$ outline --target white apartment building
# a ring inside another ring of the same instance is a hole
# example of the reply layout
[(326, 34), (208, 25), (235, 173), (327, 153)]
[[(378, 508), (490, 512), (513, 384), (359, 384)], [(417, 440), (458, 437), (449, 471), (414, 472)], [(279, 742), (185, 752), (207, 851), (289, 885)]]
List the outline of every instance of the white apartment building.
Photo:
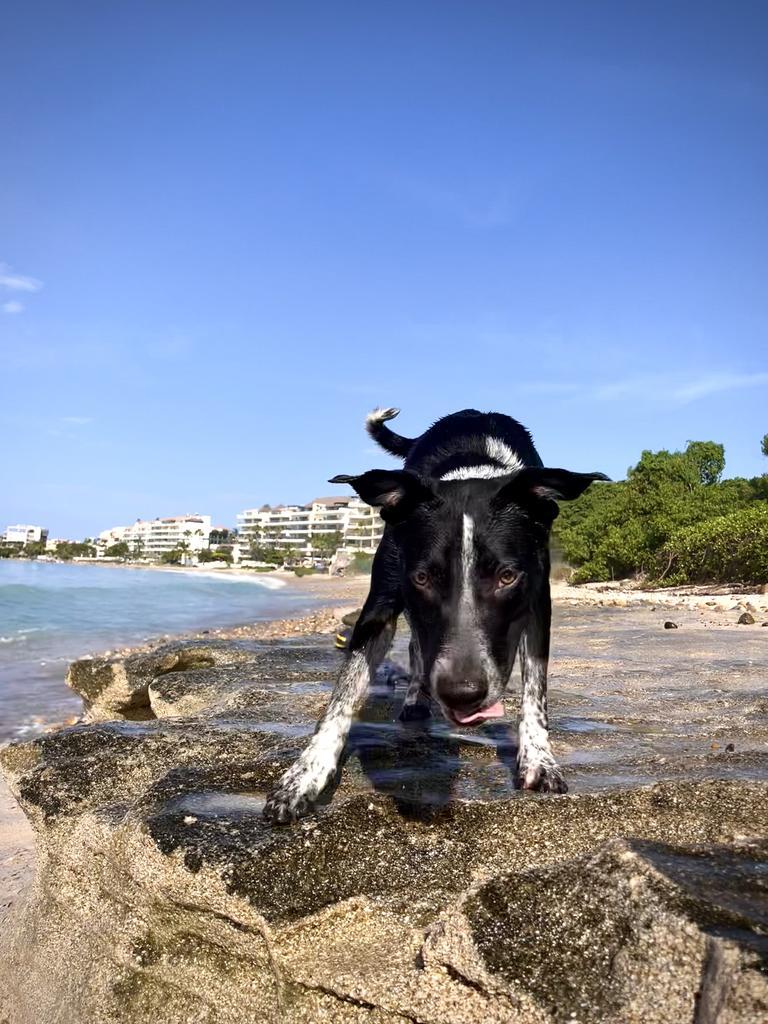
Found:
[(208, 547), (211, 528), (211, 516), (207, 515), (187, 514), (187, 515), (159, 518), (152, 520), (138, 520), (130, 526), (119, 526), (99, 533), (99, 546), (102, 551), (116, 543), (123, 541), (127, 542), (132, 553), (140, 557), (156, 558), (164, 553), (181, 547), (191, 553), (196, 553)]
[(39, 526), (27, 524), (18, 524), (7, 527), (2, 538), (5, 543), (12, 543), (24, 545), (28, 543), (35, 543), (46, 540), (48, 534), (48, 530)]
[(257, 508), (245, 510), (237, 515), (239, 545), (241, 556), (246, 555), (251, 542), (264, 546), (288, 549), (306, 557), (317, 555), (320, 550), (314, 541), (323, 536), (340, 535), (340, 548), (347, 551), (375, 552), (383, 532), (384, 525), (377, 510), (367, 505), (356, 496), (317, 498), (306, 505), (297, 505)]

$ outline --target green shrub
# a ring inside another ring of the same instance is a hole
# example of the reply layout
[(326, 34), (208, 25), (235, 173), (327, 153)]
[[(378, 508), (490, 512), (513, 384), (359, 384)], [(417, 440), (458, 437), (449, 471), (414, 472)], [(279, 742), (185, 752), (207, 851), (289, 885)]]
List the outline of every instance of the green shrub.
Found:
[(729, 582), (760, 584), (768, 582), (768, 503), (758, 502), (751, 506), (727, 515), (716, 517), (675, 532), (657, 555), (656, 578), (672, 585), (684, 583)]
[(366, 575), (370, 575), (374, 556), (363, 552), (355, 552), (350, 563), (348, 571), (353, 574)]
[(227, 548), (219, 547), (215, 549), (203, 549), (198, 552), (198, 559), (199, 563), (221, 562), (225, 562), (229, 565), (233, 560), (231, 552)]
[(308, 575), (315, 574), (316, 570), (311, 567), (296, 566), (293, 571), (297, 577), (302, 577)]

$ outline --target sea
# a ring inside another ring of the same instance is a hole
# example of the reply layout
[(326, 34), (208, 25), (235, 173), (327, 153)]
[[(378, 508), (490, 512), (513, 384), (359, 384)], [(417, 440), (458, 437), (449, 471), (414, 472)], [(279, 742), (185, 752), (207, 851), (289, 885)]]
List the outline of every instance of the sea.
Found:
[(0, 559), (0, 742), (15, 738), (28, 738), (55, 722), (62, 722), (83, 710), (80, 700), (64, 684), (68, 662), (85, 655), (143, 643), (169, 635), (300, 615), (317, 605), (315, 600), (280, 580), (256, 575), (230, 575), (228, 570), (157, 570), (84, 564)]

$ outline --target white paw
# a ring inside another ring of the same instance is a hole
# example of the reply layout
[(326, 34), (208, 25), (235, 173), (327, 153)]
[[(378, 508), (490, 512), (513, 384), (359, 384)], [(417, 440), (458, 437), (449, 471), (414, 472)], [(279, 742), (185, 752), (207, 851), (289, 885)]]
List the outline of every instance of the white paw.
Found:
[(566, 793), (568, 789), (562, 770), (556, 762), (547, 760), (534, 763), (520, 764), (518, 768), (518, 779), (520, 788), (527, 790), (548, 793)]
[(312, 810), (312, 803), (306, 796), (294, 790), (289, 785), (277, 789), (269, 795), (262, 816), (273, 824), (283, 825), (292, 823), (304, 816)]

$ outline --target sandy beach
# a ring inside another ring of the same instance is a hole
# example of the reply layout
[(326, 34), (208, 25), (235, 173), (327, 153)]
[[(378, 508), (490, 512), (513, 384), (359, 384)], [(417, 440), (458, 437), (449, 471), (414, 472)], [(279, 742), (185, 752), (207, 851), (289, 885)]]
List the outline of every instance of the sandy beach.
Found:
[[(749, 612), (755, 621), (754, 625), (739, 627), (754, 630), (768, 624), (768, 594), (723, 588), (672, 588), (665, 590), (645, 590), (620, 584), (595, 584), (576, 587), (558, 581), (552, 585), (555, 605), (594, 606), (598, 608), (642, 608), (659, 612), (659, 629), (666, 620), (675, 620), (676, 614), (681, 629), (733, 629), (743, 612)], [(369, 577), (333, 578), (319, 575), (300, 578), (278, 574), (288, 587), (297, 588), (321, 602), (317, 609), (307, 616), (209, 630), (189, 635), (225, 638), (275, 639), (299, 635), (328, 634), (335, 632), (344, 613), (361, 605), (369, 588)], [(34, 868), (34, 850), (31, 829), (6, 785), (0, 779), (0, 928), (9, 908), (21, 898)]]

